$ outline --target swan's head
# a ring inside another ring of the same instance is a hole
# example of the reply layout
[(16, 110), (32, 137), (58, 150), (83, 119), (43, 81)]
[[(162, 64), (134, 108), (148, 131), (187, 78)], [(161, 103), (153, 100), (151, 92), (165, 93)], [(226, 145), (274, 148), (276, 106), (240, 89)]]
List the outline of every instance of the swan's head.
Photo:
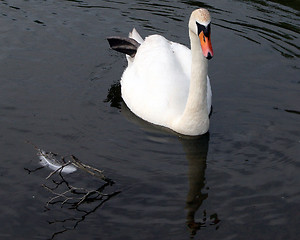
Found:
[(211, 18), (209, 13), (208, 10), (207, 10), (203, 8), (199, 8), (201, 9), (194, 10), (191, 15), (189, 22), (189, 29), (195, 34), (199, 37), (203, 54), (207, 59), (211, 59), (213, 56), (213, 51), (211, 43), (211, 36), (210, 38), (211, 32)]

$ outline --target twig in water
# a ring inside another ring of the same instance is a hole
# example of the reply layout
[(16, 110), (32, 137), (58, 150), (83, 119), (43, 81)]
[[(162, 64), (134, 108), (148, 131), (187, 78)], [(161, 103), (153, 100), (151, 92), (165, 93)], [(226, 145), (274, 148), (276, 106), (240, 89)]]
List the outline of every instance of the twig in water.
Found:
[[(83, 163), (79, 159), (73, 155), (66, 156), (59, 159), (58, 155), (51, 152), (46, 152), (40, 149), (30, 142), (29, 142), (36, 150), (40, 160), (43, 165), (48, 167), (53, 170), (46, 176), (47, 184), (42, 185), (45, 189), (51, 193), (52, 195), (45, 205), (46, 212), (51, 210), (50, 205), (55, 205), (59, 203), (62, 208), (68, 205), (70, 210), (76, 210), (73, 215), (80, 215), (80, 217), (71, 217), (68, 215), (64, 220), (55, 220), (50, 223), (62, 224), (63, 229), (54, 233), (51, 239), (58, 235), (70, 230), (75, 229), (81, 221), (82, 222), (89, 214), (94, 212), (107, 201), (116, 195), (120, 193), (120, 191), (116, 191), (109, 193), (104, 192), (108, 186), (112, 186), (115, 182), (104, 175), (103, 171)], [(84, 187), (80, 186), (87, 183), (87, 181), (74, 182), (74, 177), (72, 183), (68, 181), (73, 175), (66, 175), (66, 173), (73, 173), (76, 169), (78, 169), (97, 180), (94, 187)], [(65, 226), (67, 219), (69, 227)], [(26, 169), (29, 173), (34, 172)], [(86, 204), (93, 202), (97, 204)]]

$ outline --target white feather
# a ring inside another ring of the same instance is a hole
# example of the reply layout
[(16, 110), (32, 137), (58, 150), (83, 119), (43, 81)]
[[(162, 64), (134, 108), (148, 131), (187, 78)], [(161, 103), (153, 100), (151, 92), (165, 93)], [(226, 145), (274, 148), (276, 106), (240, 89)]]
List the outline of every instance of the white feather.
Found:
[(49, 167), (51, 170), (55, 171), (61, 168), (62, 168), (62, 173), (71, 173), (77, 170), (77, 169), (74, 165), (70, 164), (65, 166), (56, 159), (54, 154), (52, 153), (48, 153), (42, 150), (39, 150), (38, 154), (37, 154), (40, 160), (40, 164), (43, 166)]

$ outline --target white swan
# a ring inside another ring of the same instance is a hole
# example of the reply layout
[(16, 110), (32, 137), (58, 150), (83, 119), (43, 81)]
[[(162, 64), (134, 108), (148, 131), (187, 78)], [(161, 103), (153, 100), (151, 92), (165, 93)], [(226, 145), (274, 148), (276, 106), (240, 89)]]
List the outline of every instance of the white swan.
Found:
[(122, 97), (129, 109), (139, 117), (151, 123), (166, 127), (184, 135), (200, 135), (206, 133), (209, 128), (209, 115), (211, 108), (211, 101), (212, 93), (209, 79), (207, 75), (208, 69), (208, 60), (213, 56), (213, 52), (210, 39), (210, 26), (211, 18), (209, 12), (205, 9), (198, 9), (192, 12), (189, 21), (189, 34), (191, 45), (191, 50), (183, 45), (169, 41), (162, 36), (158, 35), (153, 35), (146, 37), (144, 41), (135, 29), (129, 34), (129, 38), (112, 37), (108, 38), (111, 47), (116, 50), (127, 54), (128, 65), (123, 74), (121, 80), (121, 91)]

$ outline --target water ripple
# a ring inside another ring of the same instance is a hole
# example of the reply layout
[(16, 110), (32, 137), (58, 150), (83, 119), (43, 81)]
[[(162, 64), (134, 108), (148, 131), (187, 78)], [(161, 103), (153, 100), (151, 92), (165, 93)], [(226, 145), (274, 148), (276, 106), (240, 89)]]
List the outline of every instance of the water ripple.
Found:
[(222, 11), (221, 17), (215, 16), (216, 20), (214, 24), (219, 27), (225, 28), (235, 32), (238, 35), (257, 44), (263, 44), (266, 42), (276, 51), (286, 58), (300, 58), (300, 50), (298, 42), (300, 30), (298, 23), (299, 23), (299, 13), (293, 9), (285, 7), (285, 6), (275, 3), (263, 1), (247, 1), (246, 6), (242, 6), (243, 8), (247, 7), (248, 13), (233, 20), (231, 14), (227, 14), (226, 11)]

